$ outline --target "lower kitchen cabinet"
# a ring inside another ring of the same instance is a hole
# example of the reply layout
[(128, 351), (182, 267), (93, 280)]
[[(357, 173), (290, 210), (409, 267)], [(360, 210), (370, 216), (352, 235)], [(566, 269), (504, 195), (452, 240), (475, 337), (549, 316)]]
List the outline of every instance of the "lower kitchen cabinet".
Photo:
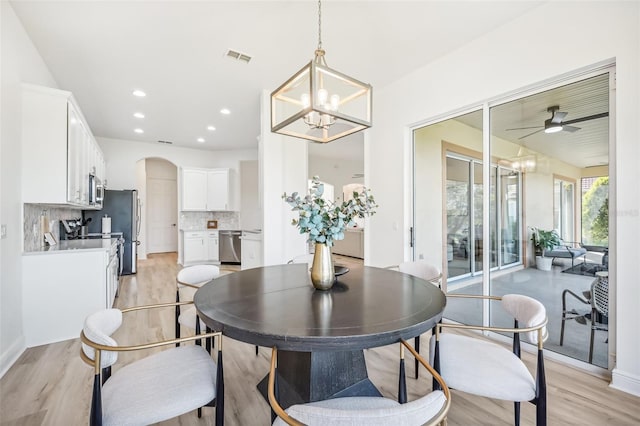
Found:
[(118, 262), (110, 262), (110, 251), (108, 246), (100, 250), (66, 250), (57, 252), (26, 254), (22, 256), (23, 286), (23, 322), (26, 347), (31, 347), (79, 337), (86, 317), (99, 310), (112, 307), (118, 283)]
[(182, 257), (184, 266), (199, 263), (219, 263), (219, 248), (218, 231), (183, 231)]

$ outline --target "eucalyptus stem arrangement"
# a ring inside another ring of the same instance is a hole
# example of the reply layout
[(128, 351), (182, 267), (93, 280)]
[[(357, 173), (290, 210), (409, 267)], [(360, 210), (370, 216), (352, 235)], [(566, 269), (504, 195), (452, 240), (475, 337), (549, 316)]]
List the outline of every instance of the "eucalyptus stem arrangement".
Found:
[(312, 185), (308, 195), (301, 197), (296, 191), (290, 195), (284, 193), (282, 197), (293, 209), (299, 213), (299, 219), (292, 219), (292, 225), (297, 226), (301, 234), (308, 233), (308, 242), (324, 244), (331, 248), (335, 240), (344, 240), (344, 232), (346, 227), (350, 227), (355, 225), (354, 219), (373, 215), (378, 206), (375, 202), (374, 198), (369, 189), (365, 188), (360, 192), (354, 191), (352, 199), (338, 203), (334, 201), (328, 201), (322, 198), (324, 191), (324, 184), (320, 182), (319, 177), (315, 175), (312, 180)]

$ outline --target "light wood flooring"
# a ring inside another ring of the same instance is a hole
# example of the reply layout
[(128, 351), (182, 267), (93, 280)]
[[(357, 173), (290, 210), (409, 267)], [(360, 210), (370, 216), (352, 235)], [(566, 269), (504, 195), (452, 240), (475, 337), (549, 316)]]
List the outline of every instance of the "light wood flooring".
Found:
[[(79, 340), (68, 341), (28, 349), (0, 381), (0, 425), (87, 425), (91, 394), (92, 372), (79, 358)], [(640, 399), (610, 388), (605, 380), (552, 361), (547, 361), (548, 401), (548, 421), (550, 425), (640, 425)], [(224, 346), (225, 378), (226, 391), (225, 420), (227, 425), (269, 425), (269, 408), (255, 386), (268, 370), (270, 350), (262, 347), (257, 357), (252, 346), (225, 338)], [(175, 275), (178, 269), (175, 254), (160, 254), (139, 262), (138, 274), (124, 278), (116, 306), (121, 307), (174, 301)], [(512, 403), (470, 396), (454, 391), (448, 425), (512, 425)], [(169, 309), (158, 313), (135, 316), (113, 336), (122, 343), (173, 337), (173, 311)], [(370, 377), (384, 395), (395, 396), (398, 379), (397, 372), (398, 345), (365, 351)], [(201, 419), (193, 412), (163, 423), (165, 425), (213, 425), (214, 408), (205, 408)], [(423, 371), (420, 381), (413, 380), (413, 363), (408, 364), (409, 399), (430, 391), (430, 379)], [(522, 403), (522, 425), (535, 425), (534, 406)], [(135, 357), (124, 353), (116, 366), (129, 362)], [(532, 368), (533, 357), (525, 353), (524, 357)], [(357, 260), (348, 266), (357, 267)], [(232, 266), (226, 270), (238, 270)]]

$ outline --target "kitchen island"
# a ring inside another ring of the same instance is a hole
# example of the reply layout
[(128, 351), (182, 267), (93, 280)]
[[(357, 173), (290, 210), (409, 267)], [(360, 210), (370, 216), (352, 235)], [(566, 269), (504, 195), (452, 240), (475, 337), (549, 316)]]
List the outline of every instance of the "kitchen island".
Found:
[(332, 249), (332, 253), (363, 259), (364, 259), (364, 228), (358, 227), (344, 229), (345, 238), (342, 240), (335, 240), (334, 245)]

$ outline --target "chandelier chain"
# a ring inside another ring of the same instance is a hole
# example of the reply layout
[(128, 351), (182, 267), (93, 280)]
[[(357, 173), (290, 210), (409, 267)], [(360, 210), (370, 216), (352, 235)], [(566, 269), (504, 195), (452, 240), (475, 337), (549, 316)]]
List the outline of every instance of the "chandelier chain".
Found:
[(321, 50), (322, 48), (321, 29), (321, 0), (318, 0), (318, 50)]

